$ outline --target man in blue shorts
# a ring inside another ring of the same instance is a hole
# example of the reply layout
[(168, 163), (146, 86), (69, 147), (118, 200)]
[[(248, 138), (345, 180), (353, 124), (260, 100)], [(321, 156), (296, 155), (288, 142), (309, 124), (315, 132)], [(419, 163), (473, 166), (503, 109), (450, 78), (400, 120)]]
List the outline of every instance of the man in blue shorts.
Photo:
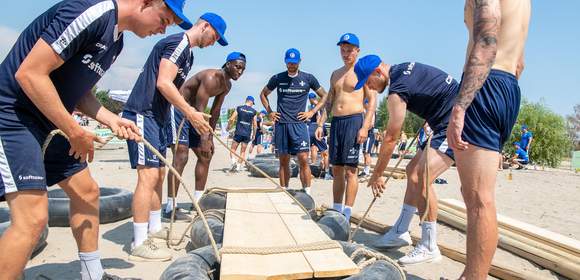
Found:
[[(326, 134), (323, 129), (323, 139), (317, 140), (315, 133), (318, 127), (318, 123), (321, 117), (321, 112), (319, 111), (311, 117), (308, 123), (308, 126), (310, 138), (310, 158), (312, 163), (316, 164), (318, 160), (318, 154), (320, 151), (321, 155), (327, 153), (328, 147), (325, 141)], [(319, 102), (316, 94), (312, 92), (308, 94), (310, 105), (309, 109), (312, 110)], [(322, 156), (323, 160), (321, 164), (321, 168), (325, 169), (328, 165), (328, 157)]]
[[(207, 115), (188, 104), (185, 98), (180, 94), (179, 89), (185, 81), (193, 62), (191, 48), (212, 46), (217, 40), (221, 45), (227, 45), (224, 35), (227, 23), (219, 16), (212, 13), (206, 13), (187, 31), (169, 36), (161, 40), (154, 46), (132, 91), (124, 108), (123, 117), (135, 122), (144, 138), (164, 156), (167, 145), (165, 126), (168, 122), (171, 104), (178, 108), (195, 129), (201, 134), (210, 132), (211, 128), (206, 120)], [(164, 164), (160, 159), (141, 143), (133, 141), (128, 141), (128, 150), (132, 169), (137, 169), (138, 179), (132, 205), (133, 215), (133, 230), (134, 236), (129, 259), (135, 261), (166, 261), (172, 258), (171, 252), (153, 244), (152, 238), (167, 239), (167, 230), (162, 228), (161, 219), (161, 210), (162, 188), (165, 171)]]
[(360, 59), (356, 65), (355, 70), (359, 81), (356, 88), (361, 88), (366, 83), (369, 89), (383, 92), (388, 85), (388, 109), (389, 117), (383, 139), (383, 143), (378, 160), (368, 184), (372, 189), (375, 196), (380, 196), (386, 187), (382, 176), (390, 160), (403, 126), (407, 109), (425, 120), (433, 130), (430, 147), (426, 147), (427, 141), (419, 148), (416, 155), (406, 167), (407, 185), (403, 207), (400, 215), (391, 230), (376, 241), (375, 247), (388, 249), (411, 245), (411, 238), (408, 232), (410, 223), (418, 207), (420, 216), (425, 212), (424, 181), (425, 165), (428, 164), (430, 177), (427, 182), (430, 194), (429, 199), (429, 208), (426, 220), (421, 224), (422, 230), (422, 237), (417, 246), (407, 255), (398, 260), (405, 265), (439, 261), (441, 256), (436, 239), (437, 199), (432, 184), (435, 179), (453, 164), (453, 153), (448, 147), (446, 139), (446, 130), (454, 99), (458, 96), (459, 83), (445, 72), (432, 66), (414, 62), (391, 65), (382, 62), (378, 56), (370, 55)]
[[(257, 125), (256, 118), (256, 111), (253, 107), (255, 103), (255, 99), (251, 96), (247, 96), (244, 105), (238, 106), (228, 121), (231, 126), (235, 121), (235, 130), (231, 149), (234, 153), (240, 145), (240, 156), (245, 159), (245, 155), (248, 143), (250, 142), (256, 132)], [(243, 160), (239, 159), (230, 152), (230, 156), (232, 164), (231, 171), (235, 172), (240, 171), (243, 165)]]
[[(300, 168), (300, 178), (303, 188), (306, 192), (310, 192), (311, 174), (308, 162), (308, 156), (310, 144), (310, 138), (308, 131), (307, 121), (312, 118), (314, 114), (320, 110), (325, 103), (327, 96), (326, 92), (313, 75), (299, 70), (301, 59), (300, 53), (297, 49), (291, 48), (286, 51), (285, 56), (285, 60), (287, 71), (282, 72), (271, 77), (268, 83), (262, 90), (260, 95), (262, 103), (269, 115), (271, 120), (275, 122), (275, 131), (274, 135), (275, 151), (280, 159), (279, 179), (281, 186), (286, 188), (289, 186), (290, 174), (290, 168), (289, 164), (291, 155), (297, 155)], [(310, 89), (314, 90), (321, 99), (320, 103), (312, 109), (308, 111), (304, 111), (306, 107), (307, 97)], [(268, 100), (268, 95), (275, 89), (277, 89), (277, 111), (273, 111)]]
[[(0, 279), (15, 279), (19, 277), (48, 219), (48, 208), (47, 187), (57, 184), (65, 191), (70, 199), (70, 225), (78, 247), (80, 263), (80, 279), (116, 279), (103, 271), (98, 250), (99, 222), (99, 187), (88, 171), (86, 160), (93, 161), (93, 141), (102, 141), (93, 133), (83, 129), (74, 121), (71, 114), (75, 109), (111, 128), (114, 134), (125, 139), (139, 139), (139, 133), (135, 124), (121, 118), (104, 108), (91, 93), (92, 89), (117, 58), (123, 47), (123, 31), (130, 31), (141, 37), (164, 32), (166, 27), (176, 22), (181, 22), (181, 26), (187, 28), (191, 24), (182, 14), (183, 1), (173, 0), (142, 0), (138, 1), (120, 0), (79, 0), (59, 2), (35, 19), (22, 33), (0, 66), (0, 200), (6, 200), (11, 210), (11, 224), (0, 240)], [(68, 141), (59, 135), (54, 138), (43, 156), (41, 148), (48, 134), (55, 129), (59, 129), (68, 136)]]
[(490, 0), (482, 1), (466, 0), (464, 12), (464, 21), (469, 32), (469, 38), (463, 76), (459, 94), (452, 111), (447, 132), (450, 147), (454, 150), (464, 200), (466, 205), (467, 219), (466, 266), (460, 279), (486, 279), (498, 243), (497, 215), (495, 204), (495, 186), (499, 154), (504, 144), (509, 138), (519, 112), (521, 94), (517, 79), (521, 76), (524, 65), (524, 52), (531, 13), (531, 0)]
[(522, 168), (529, 163), (529, 158), (528, 154), (525, 150), (520, 147), (521, 143), (519, 142), (515, 142), (513, 143), (515, 150), (515, 152), (513, 157), (511, 158), (510, 163), (516, 167), (517, 169), (521, 169)]
[(266, 129), (264, 127), (265, 121), (265, 117), (268, 113), (264, 110), (261, 110), (256, 119), (256, 132), (252, 142), (250, 146), (249, 153), (249, 157), (253, 157), (252, 153), (253, 153), (254, 148), (256, 148), (256, 154), (260, 154), (262, 153), (264, 148), (262, 142), (263, 144), (263, 136), (266, 132)]
[[(214, 131), (220, 116), (221, 108), (232, 87), (232, 80), (236, 81), (242, 76), (246, 66), (246, 56), (239, 52), (232, 52), (226, 57), (226, 62), (221, 69), (208, 69), (198, 72), (185, 82), (180, 90), (186, 101), (199, 111), (205, 110), (213, 97), (213, 102), (210, 110), (211, 118), (209, 122), (212, 130)], [(170, 122), (167, 126), (167, 132), (170, 145), (174, 153), (173, 166), (181, 175), (188, 161), (189, 148), (193, 151), (197, 159), (195, 166), (195, 186), (194, 199), (199, 200), (204, 192), (208, 176), (210, 163), (214, 153), (213, 136), (209, 133), (200, 135), (186, 120), (178, 138), (177, 131), (183, 119), (183, 114), (177, 109), (172, 106)], [(168, 194), (167, 203), (162, 216), (167, 219), (171, 218), (174, 200), (179, 189), (179, 183), (175, 182), (173, 174), (169, 172), (167, 182)], [(174, 216), (176, 220), (190, 220), (189, 216), (178, 208)]]

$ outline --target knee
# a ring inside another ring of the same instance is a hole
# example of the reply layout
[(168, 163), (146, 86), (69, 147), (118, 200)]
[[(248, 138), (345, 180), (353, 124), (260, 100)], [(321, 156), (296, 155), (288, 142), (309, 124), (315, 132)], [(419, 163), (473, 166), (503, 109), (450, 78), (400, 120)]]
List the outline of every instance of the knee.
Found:
[(407, 166), (406, 169), (406, 174), (408, 182), (408, 185), (412, 185), (414, 186), (418, 185), (419, 181), (419, 172), (416, 167), (417, 166)]
[(462, 190), (466, 206), (468, 212), (477, 212), (483, 209), (495, 209), (495, 201), (492, 195), (488, 194), (484, 192), (471, 190)]
[[(94, 181), (92, 180), (83, 185), (81, 188), (77, 188), (77, 191), (78, 199), (92, 203), (96, 202), (99, 200), (100, 192), (98, 184)], [(71, 196), (71, 202), (73, 198)]]
[(212, 157), (211, 156), (207, 156), (203, 155), (205, 156), (200, 156), (198, 159), (198, 164), (202, 164), (204, 166), (209, 166)]
[(184, 167), (186, 164), (188, 160), (188, 154), (187, 152), (185, 153), (178, 153), (174, 159), (176, 167)]

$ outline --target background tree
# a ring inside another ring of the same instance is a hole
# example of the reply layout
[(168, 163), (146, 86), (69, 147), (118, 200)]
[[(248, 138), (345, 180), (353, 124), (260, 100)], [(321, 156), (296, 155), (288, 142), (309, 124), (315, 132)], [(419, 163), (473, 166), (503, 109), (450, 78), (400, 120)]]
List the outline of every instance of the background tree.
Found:
[[(405, 119), (403, 126), (403, 130), (409, 137), (413, 137), (417, 132), (424, 124), (425, 120), (421, 118), (415, 114), (407, 111)], [(377, 115), (376, 126), (381, 130), (386, 129), (389, 117), (387, 107), (388, 102), (386, 97), (380, 101), (379, 106), (377, 110)]]
[(580, 104), (576, 104), (574, 107), (574, 113), (571, 115), (567, 115), (568, 129), (569, 135), (572, 141), (574, 146), (574, 150), (580, 150)]
[(106, 108), (110, 111), (116, 114), (118, 114), (122, 112), (124, 104), (109, 97), (108, 92), (110, 91), (106, 90), (98, 90), (97, 87), (93, 87), (92, 92), (97, 98), (100, 103)]
[(517, 122), (513, 128), (509, 142), (505, 144), (504, 151), (514, 154), (514, 149), (512, 143), (521, 140), (521, 125), (526, 124), (528, 128), (533, 134), (533, 141), (530, 148), (530, 157), (531, 161), (537, 164), (553, 167), (558, 167), (564, 157), (569, 156), (572, 148), (572, 142), (567, 129), (567, 125), (565, 119), (552, 111), (541, 101), (537, 103), (529, 102), (523, 99)]

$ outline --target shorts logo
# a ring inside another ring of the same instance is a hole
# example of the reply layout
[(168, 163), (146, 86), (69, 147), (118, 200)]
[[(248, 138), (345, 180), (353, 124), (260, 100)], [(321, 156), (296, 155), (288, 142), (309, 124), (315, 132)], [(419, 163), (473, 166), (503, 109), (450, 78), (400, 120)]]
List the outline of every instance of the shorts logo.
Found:
[(302, 141), (301, 144), (302, 147), (306, 147), (308, 143), (304, 141)]
[(44, 180), (44, 177), (40, 176), (28, 175), (24, 176), (20, 175), (18, 177), (19, 181), (39, 181)]
[(352, 147), (349, 151), (350, 154), (356, 154), (357, 153), (357, 149), (353, 148)]

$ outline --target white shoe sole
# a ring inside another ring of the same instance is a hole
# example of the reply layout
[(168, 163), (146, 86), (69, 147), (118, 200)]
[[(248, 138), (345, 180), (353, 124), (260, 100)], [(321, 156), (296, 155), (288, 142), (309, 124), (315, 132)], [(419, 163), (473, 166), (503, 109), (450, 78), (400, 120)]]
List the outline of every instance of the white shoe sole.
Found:
[(400, 265), (405, 266), (411, 266), (421, 264), (430, 263), (434, 263), (439, 262), (442, 258), (442, 256), (440, 254), (439, 256), (422, 261), (418, 262), (410, 263), (406, 263), (399, 261), (398, 262)]
[(406, 241), (400, 241), (402, 242), (394, 243), (382, 243), (378, 242), (372, 245), (376, 248), (379, 249), (383, 249), (387, 250), (396, 249), (409, 246), (412, 244)]
[(173, 258), (172, 257), (164, 258), (153, 259), (147, 258), (131, 255), (129, 255), (128, 259), (129, 261), (142, 262), (164, 262), (169, 261)]

